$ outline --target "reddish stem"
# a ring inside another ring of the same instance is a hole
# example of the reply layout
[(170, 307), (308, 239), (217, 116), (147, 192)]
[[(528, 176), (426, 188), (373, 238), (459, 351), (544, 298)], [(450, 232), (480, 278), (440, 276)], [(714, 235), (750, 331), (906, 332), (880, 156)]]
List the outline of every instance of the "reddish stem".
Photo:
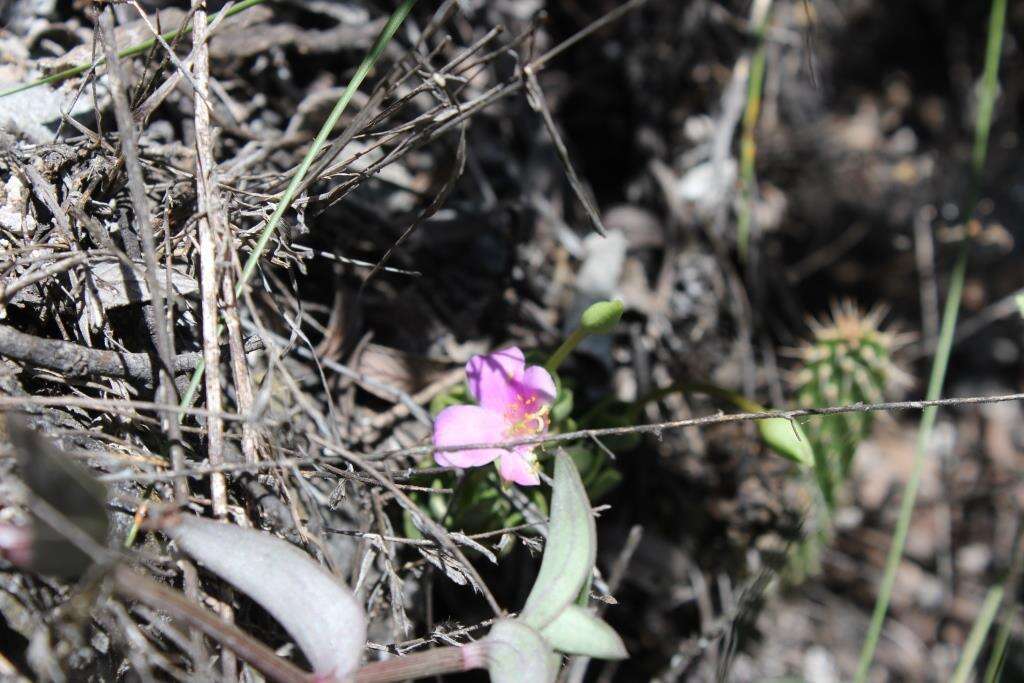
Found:
[(357, 670), (354, 676), (354, 683), (392, 683), (405, 680), (465, 671), (486, 667), (485, 646), (482, 642), (474, 642), (464, 646), (439, 648), (380, 661), (370, 663)]

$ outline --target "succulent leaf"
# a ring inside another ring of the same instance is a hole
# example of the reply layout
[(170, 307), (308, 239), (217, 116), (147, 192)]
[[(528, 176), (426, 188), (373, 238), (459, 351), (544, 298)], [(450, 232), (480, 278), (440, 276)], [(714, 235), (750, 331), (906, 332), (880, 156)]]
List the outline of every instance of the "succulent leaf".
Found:
[(541, 635), (551, 644), (554, 649), (567, 654), (580, 655), (604, 659), (618, 660), (628, 657), (628, 653), (621, 638), (612, 627), (583, 608), (576, 605), (569, 605), (551, 622), (541, 630)]
[(342, 680), (359, 666), (366, 637), (365, 614), (348, 588), (300, 549), (268, 533), (183, 514), (165, 530), (183, 551), (257, 602), (278, 621), (293, 638), (319, 676), (333, 676)]
[(574, 600), (593, 567), (596, 557), (596, 527), (587, 495), (579, 474), (569, 455), (560, 450), (555, 458), (555, 472), (548, 538), (539, 573), (519, 618), (534, 628), (543, 628), (558, 616), (564, 607)]
[[(88, 469), (75, 462), (55, 445), (19, 418), (7, 416), (7, 424), (10, 440), (18, 461), (21, 477), (31, 492), (62, 515), (67, 522), (86, 534), (98, 544), (104, 545), (109, 527), (109, 520), (106, 509), (106, 489)], [(69, 578), (77, 578), (93, 563), (92, 558), (57, 529), (33, 514), (30, 547), (24, 558), (27, 562), (27, 568), (40, 573)]]
[(536, 630), (516, 619), (502, 619), (495, 623), (484, 640), (487, 647), (487, 667), (492, 683), (552, 683), (557, 675), (560, 658), (555, 655), (551, 647)]

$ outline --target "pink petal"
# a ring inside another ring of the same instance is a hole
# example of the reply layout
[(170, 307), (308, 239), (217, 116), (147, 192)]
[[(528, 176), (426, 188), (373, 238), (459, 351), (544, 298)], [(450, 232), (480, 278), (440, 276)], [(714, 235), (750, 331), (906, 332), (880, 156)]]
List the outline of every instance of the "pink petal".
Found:
[(545, 368), (541, 366), (531, 366), (525, 369), (521, 383), (521, 390), (525, 398), (535, 397), (540, 404), (548, 405), (554, 402), (557, 392), (554, 380)]
[(532, 449), (517, 448), (516, 451), (503, 453), (499, 462), (499, 472), (503, 480), (513, 482), (525, 486), (539, 485), (540, 481), (537, 471), (533, 467), (534, 460), (532, 456)]
[(515, 390), (514, 383), (523, 378), (525, 362), (523, 351), (515, 346), (485, 355), (479, 355), (472, 357), (466, 366), (467, 381), (472, 394), (480, 405), (500, 413), (504, 411), (508, 405), (514, 402), (518, 394)]
[[(459, 405), (448, 407), (441, 411), (435, 420), (433, 442), (437, 448), (471, 444), (505, 441), (506, 422), (502, 415), (491, 410), (477, 406)], [(498, 448), (481, 448), (453, 451), (435, 451), (435, 461), (442, 466), (470, 467), (486, 465), (508, 451)]]

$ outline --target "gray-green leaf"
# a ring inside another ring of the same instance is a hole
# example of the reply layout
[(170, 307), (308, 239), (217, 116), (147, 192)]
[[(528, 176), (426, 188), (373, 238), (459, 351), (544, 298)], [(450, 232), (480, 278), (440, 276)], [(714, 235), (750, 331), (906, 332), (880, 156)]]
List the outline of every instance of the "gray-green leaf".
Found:
[(484, 640), (487, 646), (488, 670), (492, 683), (550, 683), (554, 681), (558, 672), (559, 658), (555, 656), (551, 648), (535, 630), (517, 620), (504, 619), (496, 622)]
[[(43, 500), (63, 516), (66, 521), (101, 545), (105, 544), (109, 521), (106, 510), (106, 488), (94, 478), (90, 470), (75, 462), (52, 442), (30, 427), (24, 420), (8, 414), (7, 425), (11, 445), (17, 458), (22, 479), (35, 496)], [(31, 561), (28, 568), (40, 573), (76, 579), (92, 564), (92, 558), (57, 529), (33, 514)]]
[(573, 601), (592, 569), (596, 558), (596, 526), (585, 489), (570, 456), (560, 450), (556, 455), (549, 533), (539, 573), (519, 618), (534, 628), (541, 629), (557, 617), (564, 607)]
[(577, 605), (569, 605), (551, 622), (541, 630), (541, 634), (553, 648), (566, 654), (581, 655), (604, 659), (625, 659), (628, 653), (622, 640), (613, 628), (605, 622)]
[(184, 552), (249, 596), (280, 622), (305, 655), (317, 674), (335, 676), (341, 681), (360, 664), (366, 636), (365, 614), (347, 586), (298, 548), (266, 532), (208, 520), (189, 515), (181, 515), (177, 523), (164, 530)]

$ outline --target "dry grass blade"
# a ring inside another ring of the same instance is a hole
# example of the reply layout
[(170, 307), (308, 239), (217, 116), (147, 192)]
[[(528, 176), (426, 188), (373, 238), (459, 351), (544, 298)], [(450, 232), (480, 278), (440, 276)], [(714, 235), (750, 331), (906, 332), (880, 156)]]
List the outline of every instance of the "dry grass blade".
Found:
[(526, 79), (526, 89), (531, 106), (540, 113), (546, 129), (550, 136), (558, 157), (561, 162), (571, 188), (588, 215), (595, 230), (602, 235), (607, 234), (589, 190), (583, 184), (579, 178), (560, 133), (549, 109), (533, 68), (529, 65), (523, 68)]
[[(209, 52), (207, 44), (207, 21), (205, 0), (197, 0), (192, 4), (193, 14), (195, 113), (195, 140), (197, 155), (196, 177), (199, 218), (199, 248), (202, 300), (203, 358), (206, 369), (206, 406), (217, 413), (222, 409), (222, 395), (219, 335), (221, 325), (218, 319), (220, 288), (218, 263), (222, 261), (228, 230), (224, 207), (217, 184), (216, 163), (214, 156), (215, 141), (211, 129), (209, 103)], [(208, 456), (211, 466), (223, 464), (224, 438), (222, 421), (214, 417), (208, 421)], [(216, 473), (211, 476), (211, 493), (215, 515), (222, 518), (227, 514), (226, 481), (222, 475)]]

